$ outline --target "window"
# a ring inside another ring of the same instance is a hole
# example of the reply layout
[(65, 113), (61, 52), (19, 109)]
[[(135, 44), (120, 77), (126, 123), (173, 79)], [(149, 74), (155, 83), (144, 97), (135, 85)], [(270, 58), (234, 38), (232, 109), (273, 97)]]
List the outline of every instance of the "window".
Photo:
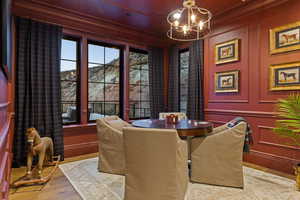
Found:
[(94, 42), (89, 42), (88, 47), (88, 98), (89, 120), (90, 121), (109, 115), (120, 115), (120, 62), (121, 52), (120, 48), (109, 46)]
[(134, 50), (130, 50), (129, 61), (129, 99), (130, 111), (129, 115), (130, 119), (150, 118), (150, 112), (149, 89), (149, 77), (148, 58), (148, 53), (140, 50)]
[(69, 38), (62, 39), (61, 58), (60, 78), (61, 80), (61, 104), (63, 124), (66, 124), (79, 122), (79, 106), (78, 102), (79, 94), (79, 83), (78, 85), (79, 79), (78, 74), (79, 66), (78, 68), (79, 63), (79, 59), (78, 47), (79, 43), (76, 39)]
[(180, 89), (179, 93), (180, 99), (179, 98), (180, 108), (180, 112), (182, 112), (186, 113), (187, 109), (187, 102), (188, 84), (188, 76), (189, 58), (189, 52), (188, 50), (184, 50), (179, 52), (179, 66), (180, 64), (179, 71), (179, 84), (180, 82), (179, 91)]

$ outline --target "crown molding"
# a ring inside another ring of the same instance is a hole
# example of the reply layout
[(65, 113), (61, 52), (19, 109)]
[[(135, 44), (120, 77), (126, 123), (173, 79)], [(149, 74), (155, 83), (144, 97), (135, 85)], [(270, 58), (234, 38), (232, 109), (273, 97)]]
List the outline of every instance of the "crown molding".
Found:
[[(116, 38), (120, 39), (121, 38), (127, 41), (143, 44), (148, 44), (162, 46), (169, 46), (172, 42), (167, 39), (162, 39), (161, 35), (154, 33), (146, 31), (138, 30), (134, 28), (118, 23), (114, 21), (101, 18), (83, 13), (69, 9), (49, 4), (42, 1), (38, 1), (34, 0), (28, 1), (14, 0), (12, 8), (12, 12), (15, 16), (19, 16), (35, 20), (54, 24), (62, 26), (65, 28), (74, 29), (85, 32), (93, 34), (101, 32), (101, 30), (105, 30), (106, 32), (110, 32), (110, 36)], [(84, 27), (81, 27), (77, 24), (84, 24)]]
[(213, 22), (214, 26), (224, 23), (233, 19), (237, 19), (240, 17), (248, 16), (269, 8), (274, 7), (286, 2), (290, 1), (292, 0), (248, 0), (250, 1), (246, 3), (221, 13), (214, 16), (214, 18)]

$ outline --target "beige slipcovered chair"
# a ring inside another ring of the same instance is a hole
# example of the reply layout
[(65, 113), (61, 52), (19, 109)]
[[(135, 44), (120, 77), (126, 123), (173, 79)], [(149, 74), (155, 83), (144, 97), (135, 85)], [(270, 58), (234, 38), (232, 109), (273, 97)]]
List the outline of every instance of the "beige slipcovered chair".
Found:
[(125, 128), (123, 128), (126, 165), (125, 192), (125, 200), (184, 200), (185, 195), (188, 183), (187, 148), (186, 141), (181, 140), (178, 135), (176, 130), (164, 129)]
[(102, 172), (124, 175), (125, 165), (124, 150), (123, 137), (123, 133), (122, 131), (123, 127), (128, 127), (132, 125), (124, 121), (117, 116), (110, 116), (102, 118), (96, 120), (97, 128), (97, 134), (99, 145), (99, 155), (98, 170)]
[(180, 120), (185, 119), (187, 119), (187, 117), (185, 113), (181, 112), (161, 112), (163, 113), (159, 113), (159, 119), (165, 119), (168, 115), (173, 114), (177, 116), (178, 116), (179, 121)]
[(216, 185), (236, 187), (243, 187), (243, 170), (242, 165), (243, 147), (245, 139), (247, 124), (246, 122), (241, 122), (230, 128), (226, 124), (222, 126), (215, 128), (212, 133), (211, 133), (205, 137), (193, 138), (191, 144), (191, 159), (192, 163), (191, 170), (191, 181), (196, 182), (209, 184)]

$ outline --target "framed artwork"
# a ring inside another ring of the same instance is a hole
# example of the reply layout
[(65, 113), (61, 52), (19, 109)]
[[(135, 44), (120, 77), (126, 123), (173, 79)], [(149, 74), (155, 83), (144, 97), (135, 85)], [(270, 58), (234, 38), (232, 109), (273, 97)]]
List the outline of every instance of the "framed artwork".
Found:
[(292, 63), (275, 65), (271, 65), (270, 68), (270, 89), (271, 91), (290, 90), (299, 90), (300, 88), (300, 62), (296, 62)]
[(215, 92), (218, 93), (225, 93), (238, 92), (239, 90), (239, 71), (237, 70), (234, 71), (218, 72), (215, 73)]
[(239, 60), (239, 39), (235, 39), (233, 40), (218, 44), (215, 47), (215, 64), (222, 64), (227, 63), (234, 62)]
[(270, 53), (273, 54), (279, 53), (292, 51), (300, 49), (300, 21), (297, 22), (278, 27), (275, 28), (270, 30)]

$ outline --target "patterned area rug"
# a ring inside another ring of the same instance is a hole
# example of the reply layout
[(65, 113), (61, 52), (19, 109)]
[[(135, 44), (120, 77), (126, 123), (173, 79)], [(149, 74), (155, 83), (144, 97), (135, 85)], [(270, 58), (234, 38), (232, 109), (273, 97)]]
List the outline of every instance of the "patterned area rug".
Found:
[[(296, 191), (295, 186), (295, 181), (289, 179), (274, 175), (250, 168), (244, 166), (244, 177), (245, 185), (244, 189), (239, 189), (233, 188), (190, 183), (188, 189), (187, 200), (300, 200), (300, 192)], [(59, 166), (68, 179), (76, 190), (84, 200), (123, 200), (125, 177), (123, 176), (107, 174), (98, 172), (97, 167), (98, 158), (93, 158), (84, 160), (63, 164)]]

